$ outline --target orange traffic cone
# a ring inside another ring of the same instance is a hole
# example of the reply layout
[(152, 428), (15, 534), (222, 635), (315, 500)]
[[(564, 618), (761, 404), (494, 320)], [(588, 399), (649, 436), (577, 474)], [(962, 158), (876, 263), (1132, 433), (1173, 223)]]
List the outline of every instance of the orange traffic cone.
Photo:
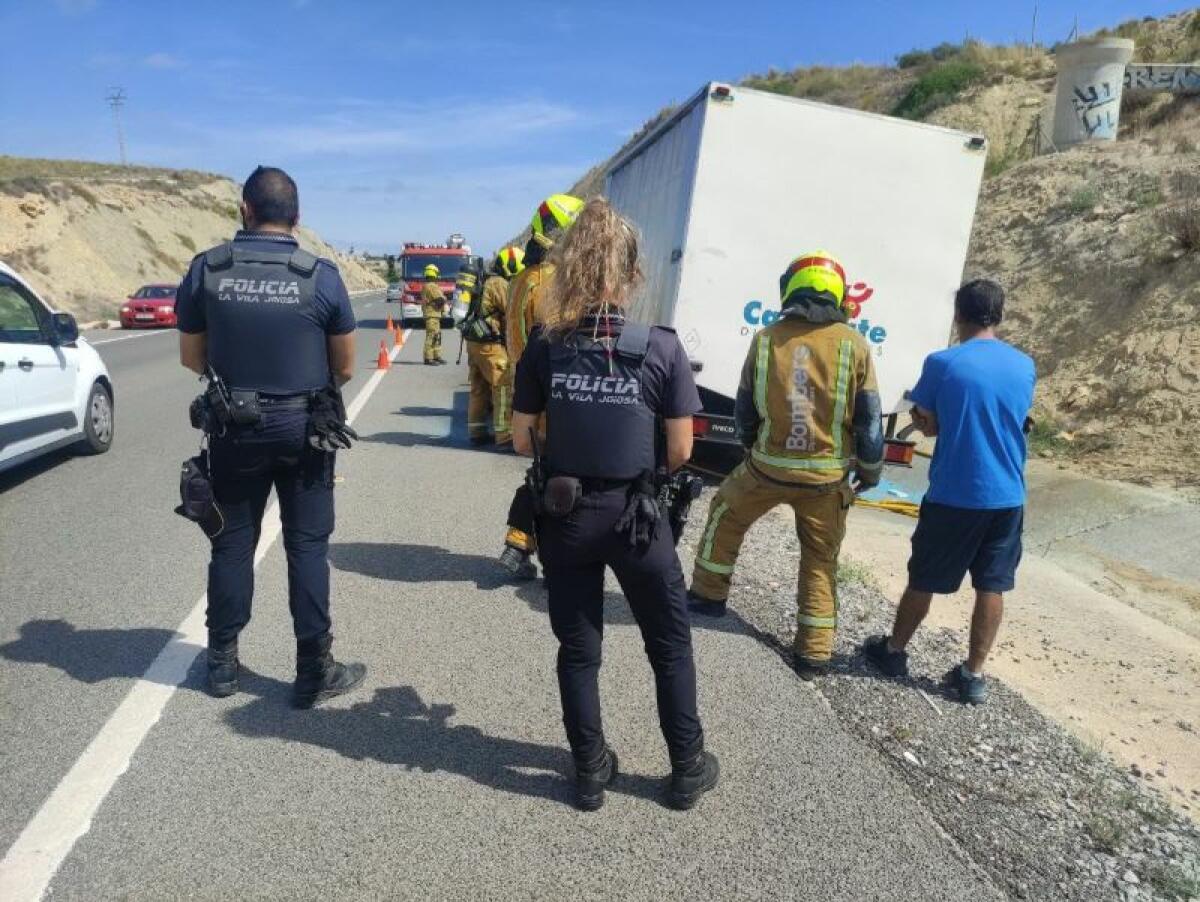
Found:
[(387, 317), (386, 324), (386, 328), (388, 332), (394, 331), (395, 327), (392, 317), (391, 317), (390, 312)]
[(397, 326), (394, 330), (393, 336), (393, 347), (402, 348), (404, 343), (403, 331), (401, 327)]
[(385, 342), (381, 339), (377, 360), (377, 369), (386, 370), (390, 368), (390, 360), (388, 352), (386, 348)]

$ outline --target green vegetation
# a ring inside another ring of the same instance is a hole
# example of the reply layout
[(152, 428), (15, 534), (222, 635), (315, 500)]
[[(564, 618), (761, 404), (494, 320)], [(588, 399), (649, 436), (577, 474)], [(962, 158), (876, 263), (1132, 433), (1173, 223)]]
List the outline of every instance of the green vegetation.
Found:
[(1069, 444), (1066, 439), (1062, 437), (1062, 429), (1056, 421), (1047, 416), (1034, 416), (1033, 425), (1028, 437), (1028, 447), (1035, 454), (1051, 454), (1064, 451)]
[(1078, 215), (1092, 210), (1099, 203), (1100, 193), (1095, 186), (1089, 183), (1080, 186), (1071, 193), (1067, 200), (1067, 209), (1072, 213)]
[(1134, 40), (1137, 47), (1137, 59), (1162, 63), (1176, 63), (1193, 62), (1200, 58), (1200, 12), (1194, 12), (1183, 29), (1174, 27), (1165, 20), (1150, 17), (1124, 22), (1114, 28), (1098, 31), (1097, 37), (1120, 37)]
[(82, 178), (94, 181), (101, 180), (128, 180), (134, 178), (158, 180), (170, 180), (190, 187), (204, 184), (223, 177), (214, 174), (189, 170), (175, 170), (138, 166), (122, 166), (115, 164), (79, 161), (24, 158), (0, 155), (0, 182), (21, 178), (48, 179)]
[(842, 555), (839, 559), (837, 569), (836, 577), (838, 585), (858, 585), (877, 590), (881, 589), (879, 583), (873, 572), (864, 564)]
[(857, 65), (846, 67), (813, 66), (786, 72), (771, 69), (764, 75), (753, 75), (743, 81), (744, 86), (784, 95), (877, 112), (887, 112), (889, 95), (886, 89), (889, 78), (894, 78), (894, 73), (888, 67)]
[(1148, 882), (1160, 893), (1170, 899), (1177, 900), (1189, 900), (1200, 896), (1200, 879), (1188, 875), (1179, 866), (1168, 863), (1157, 863), (1150, 866), (1146, 875)]
[(1096, 849), (1110, 855), (1116, 853), (1129, 833), (1129, 828), (1122, 820), (1107, 813), (1094, 813), (1086, 818), (1084, 826)]
[(955, 59), (938, 64), (921, 75), (893, 110), (894, 115), (909, 119), (922, 120), (935, 110), (951, 103), (967, 88), (985, 78), (987, 73), (981, 65), (965, 59)]

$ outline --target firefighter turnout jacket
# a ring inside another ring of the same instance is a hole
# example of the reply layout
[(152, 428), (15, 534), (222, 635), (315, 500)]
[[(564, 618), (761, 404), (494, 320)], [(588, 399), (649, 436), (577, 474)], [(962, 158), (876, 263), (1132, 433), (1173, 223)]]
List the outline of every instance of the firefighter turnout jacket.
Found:
[(485, 282), (477, 306), (473, 303), (468, 312), (469, 323), (463, 330), (463, 336), (467, 342), (501, 343), (505, 341), (505, 322), (509, 285), (508, 280), (501, 276), (492, 275)]
[(422, 313), (425, 318), (438, 317), (443, 313), (446, 307), (446, 299), (442, 290), (436, 281), (428, 280), (424, 284), (421, 291)]
[(555, 269), (554, 264), (542, 262), (527, 267), (512, 280), (509, 289), (505, 321), (507, 351), (511, 362), (519, 360), (528, 342), (529, 334), (533, 327), (541, 323), (539, 307), (553, 278)]
[(779, 320), (757, 333), (747, 355), (737, 395), (735, 415), (740, 438), (749, 450), (753, 466), (774, 481), (811, 485), (841, 481), (853, 467), (869, 482), (877, 482), (882, 466), (884, 443), (879, 395), (869, 346), (841, 315), (833, 321), (813, 321), (804, 306), (785, 306)]

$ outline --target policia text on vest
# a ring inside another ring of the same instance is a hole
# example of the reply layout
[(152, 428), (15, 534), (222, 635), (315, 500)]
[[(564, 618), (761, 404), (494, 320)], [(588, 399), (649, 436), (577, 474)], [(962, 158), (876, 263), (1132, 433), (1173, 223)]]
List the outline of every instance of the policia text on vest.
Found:
[[(177, 292), (176, 306), (184, 364), (214, 375), (201, 410), (208, 439), (206, 463), (211, 482), (212, 504), (219, 512), (221, 528), (212, 535), (207, 600), (209, 688), (215, 695), (229, 695), (239, 690), (238, 636), (250, 620), (254, 583), (253, 558), (270, 490), (277, 493), (288, 565), (289, 601), (298, 653), (293, 703), (302, 708), (358, 685), (366, 672), (362, 665), (341, 665), (332, 658), (328, 546), (334, 526), (333, 479), (336, 449), (348, 447), (354, 435), (345, 422), (345, 411), (335, 380), (347, 378), (353, 365), (354, 314), (344, 285), (334, 265), (300, 249), (288, 229), (241, 230), (232, 241), (206, 251), (193, 261)], [(195, 497), (195, 481), (184, 486)], [(341, 355), (334, 366), (331, 347)]]

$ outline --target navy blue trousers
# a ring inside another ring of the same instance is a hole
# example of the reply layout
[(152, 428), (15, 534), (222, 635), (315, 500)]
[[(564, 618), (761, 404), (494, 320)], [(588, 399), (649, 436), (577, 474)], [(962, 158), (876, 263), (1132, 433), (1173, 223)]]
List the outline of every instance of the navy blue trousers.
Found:
[(557, 668), (566, 734), (575, 760), (587, 764), (600, 757), (604, 744), (598, 680), (601, 661), (605, 567), (611, 567), (622, 588), (639, 627), (654, 676), (660, 725), (673, 763), (687, 761), (703, 750), (703, 734), (697, 711), (697, 692), (684, 578), (668, 525), (663, 521), (656, 538), (645, 552), (635, 552), (613, 528), (626, 504), (625, 488), (585, 495), (574, 512), (564, 518), (543, 517), (538, 520), (540, 553), (549, 594), (549, 615), (554, 633), (560, 643)]
[(279, 503), (284, 548), (288, 564), (289, 604), (296, 640), (317, 639), (331, 631), (328, 544), (335, 523), (333, 489), (334, 454), (313, 450), (304, 442), (308, 414), (300, 409), (267, 413), (256, 427), (231, 428), (224, 437), (214, 436), (210, 443), (210, 460), (215, 497), (225, 520), (224, 528), (212, 541), (212, 553), (208, 573), (207, 624), (211, 644), (231, 643), (250, 620), (254, 586), (254, 556), (271, 487), (275, 488)]

